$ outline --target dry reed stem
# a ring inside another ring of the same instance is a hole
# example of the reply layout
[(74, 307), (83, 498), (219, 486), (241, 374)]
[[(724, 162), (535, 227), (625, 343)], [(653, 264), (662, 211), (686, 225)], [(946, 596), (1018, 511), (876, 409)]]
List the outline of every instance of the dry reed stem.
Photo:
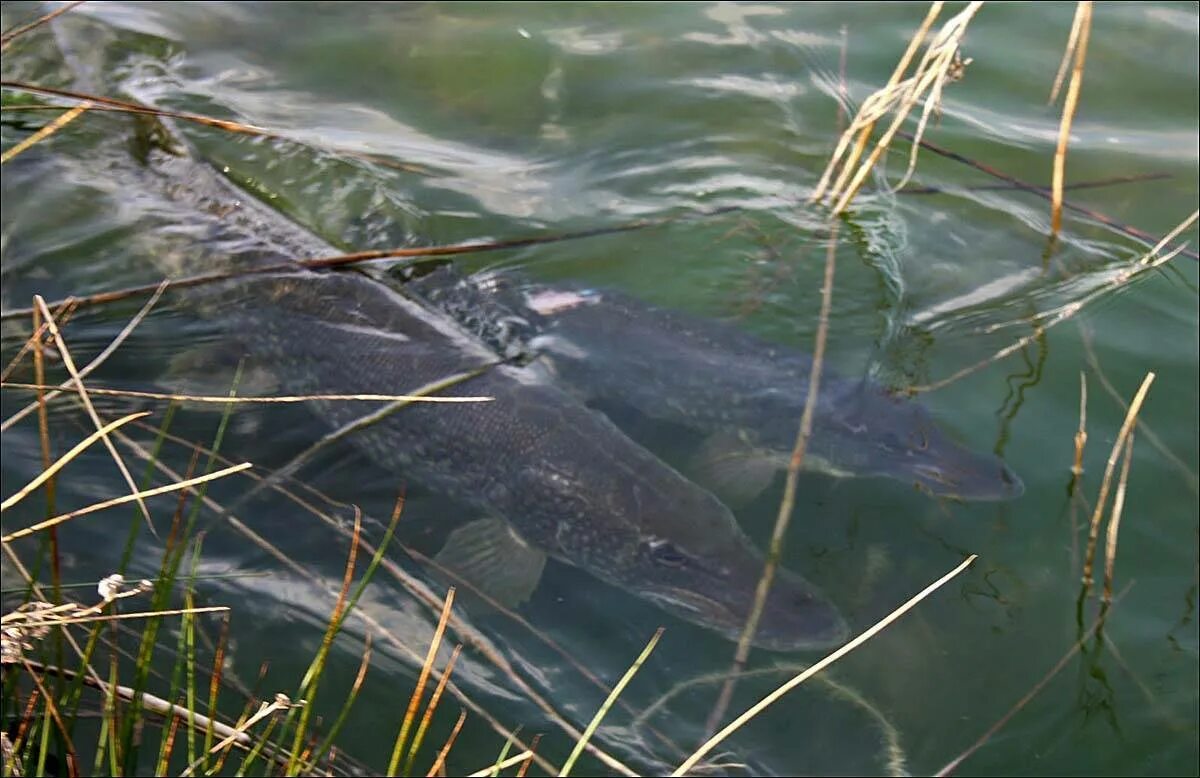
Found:
[[(933, 774), (939, 777), (950, 775), (964, 761), (986, 744), (1001, 728), (1026, 705), (1058, 674), (1099, 628), (1104, 619), (1100, 617), (1095, 620), (1091, 626), (1041, 679), (976, 741), (964, 751)], [(1120, 595), (1124, 596), (1131, 584)]]
[[(918, 142), (921, 147), (938, 155), (969, 166), (992, 177), (1008, 182), (1017, 188), (1037, 195), (1049, 201), (1051, 197), (1050, 191), (1043, 187), (1033, 185), (1014, 177), (991, 166), (944, 148), (922, 138)], [(1155, 242), (1156, 237), (1142, 230), (1119, 222), (1098, 211), (1077, 205), (1064, 200), (1063, 205), (1066, 210), (1081, 214), (1102, 224), (1120, 233), (1149, 245)], [(1200, 254), (1193, 250), (1185, 248), (1181, 252), (1193, 260), (1200, 260)], [(912, 136), (907, 133), (899, 132), (900, 137), (913, 140)]]
[(683, 776), (714, 748), (749, 721), (794, 688), (818, 673), (867, 641), (973, 563), (978, 555), (971, 555), (952, 570), (934, 582), (861, 634), (779, 687), (752, 706), (707, 741), (670, 774), (673, 776)]
[(427, 775), (432, 776), (439, 775), (444, 765), (446, 759), (461, 729), (466, 717), (466, 711), (462, 710), (457, 721), (443, 746), (440, 750), (436, 758)]
[(1052, 105), (1056, 101), (1077, 46), (1082, 26), (1081, 22), (1083, 9), (1083, 3), (1077, 3), (1076, 12), (1069, 35), (1054, 81), (1048, 100), (1048, 105)]
[(908, 389), (908, 394), (918, 394), (937, 390), (957, 381), (1017, 351), (1042, 336), (1052, 327), (1075, 316), (1090, 302), (1128, 283), (1146, 272), (1170, 261), (1186, 248), (1186, 244), (1177, 247), (1171, 251), (1160, 256), (1159, 252), (1172, 240), (1200, 218), (1200, 211), (1195, 211), (1161, 240), (1148, 252), (1114, 273), (1108, 282), (1094, 289), (1078, 299), (1064, 304), (1038, 315), (1041, 320), (1034, 324), (1033, 332), (977, 362), (959, 370), (947, 377), (928, 384), (913, 386)]
[[(946, 82), (960, 78), (967, 62), (960, 59), (959, 48), (968, 24), (983, 3), (973, 2), (945, 23), (937, 35), (930, 43), (925, 54), (910, 78), (887, 85), (867, 99), (839, 143), (838, 149), (844, 148), (850, 135), (865, 129), (868, 134), (874, 123), (889, 112), (894, 111), (895, 116), (865, 161), (854, 169), (857, 153), (866, 143), (862, 136), (856, 153), (845, 161), (842, 172), (827, 194), (836, 200), (831, 212), (840, 213), (847, 207), (892, 141), (911, 110), (924, 95), (923, 111), (914, 135), (918, 141), (925, 130), (929, 115), (939, 108), (942, 90)], [(902, 188), (908, 181), (915, 167), (919, 144), (914, 142), (908, 168), (897, 188)], [(838, 154), (836, 150), (831, 166), (835, 164)], [(818, 190), (824, 196), (824, 191), (819, 185)]]
[(22, 500), (30, 493), (51, 478), (59, 471), (102, 436), (134, 420), (149, 416), (150, 412), (139, 412), (121, 418), (107, 424), (103, 428), (92, 433), (48, 467), (42, 470), (36, 477), (15, 493), (0, 504), (0, 512), (6, 510)]
[[(264, 128), (236, 121), (220, 119), (190, 112), (162, 109), (138, 103), (62, 89), (9, 80), (2, 80), (0, 86), (20, 91), (81, 101), (100, 106), (113, 111), (175, 119), (231, 132), (291, 143), (308, 148), (323, 148), (314, 144), (298, 140), (281, 133)], [(422, 166), (397, 161), (390, 158), (356, 150), (336, 147), (324, 147), (328, 152), (360, 159), (407, 172), (427, 175), (430, 171)]]
[[(1149, 443), (1169, 462), (1175, 467), (1193, 493), (1200, 493), (1200, 479), (1187, 463), (1175, 453), (1144, 420), (1138, 423), (1139, 434)], [(1090, 332), (1087, 326), (1080, 322), (1079, 330), (1087, 361), (1094, 371), (1104, 390), (1124, 411), (1128, 409), (1128, 403), (1114, 387), (1102, 367), (1094, 350)]]
[[(21, 620), (17, 622), (21, 627), (35, 628), (40, 627), (55, 627), (73, 624), (114, 621), (191, 614), (226, 612), (232, 610), (227, 606), (207, 606), (203, 607), (127, 613), (75, 616), (38, 621), (26, 620)], [(6, 614), (6, 618), (15, 614)]]
[[(87, 393), (99, 396), (110, 396), (209, 404), (287, 404), (319, 400), (326, 401), (411, 402), (446, 403), (469, 403), (494, 401), (492, 396), (443, 396), (364, 394), (326, 394), (241, 397), (177, 394), (89, 387)], [(55, 388), (51, 386), (18, 382), (0, 382), (0, 389), (40, 390)], [(60, 388), (61, 391), (79, 392), (78, 387)]]
[(566, 778), (597, 729), (610, 708), (644, 663), (657, 644), (664, 631), (664, 627), (659, 627), (637, 658), (614, 687), (605, 700), (578, 740), (558, 774), (562, 778)]
[(541, 734), (536, 734), (531, 740), (527, 756), (516, 774), (516, 778), (524, 778), (530, 766), (533, 762), (536, 754), (536, 750), (542, 736)]
[(780, 504), (762, 573), (757, 584), (753, 604), (739, 638), (731, 671), (706, 722), (706, 734), (711, 734), (725, 714), (733, 694), (737, 676), (746, 664), (783, 550), (784, 542), (794, 509), (798, 481), (812, 430), (813, 417), (819, 392), (828, 331), (836, 263), (836, 254), (840, 223), (834, 221), (831, 228), (824, 269), (821, 303), (807, 394), (793, 449), (788, 463), (784, 494)]
[[(35, 348), (35, 345), (41, 346), (41, 340), (48, 330), (48, 325), (40, 320), (40, 314), (32, 307), (25, 310), (25, 315), (30, 315), (34, 317), (33, 332), (0, 374), (0, 381), (6, 380), (16, 368), (26, 353)], [(61, 304), (54, 307), (55, 317), (59, 324), (65, 326), (76, 306), (73, 298), (69, 298)]]
[(0, 164), (6, 163), (29, 148), (51, 136), (73, 121), (92, 106), (91, 102), (84, 101), (62, 114), (30, 136), (15, 145), (0, 155)]
[[(255, 724), (278, 711), (304, 705), (304, 701), (298, 701), (294, 703), (284, 694), (278, 693), (270, 703), (262, 702), (259, 709), (253, 716), (234, 727), (227, 737), (210, 748), (204, 757), (199, 758), (190, 764), (181, 772), (181, 776), (188, 776), (210, 756), (225, 751), (246, 737), (249, 741), (246, 731)], [(188, 716), (198, 717), (201, 715), (188, 710)]]
[[(151, 297), (106, 348), (78, 372), (80, 377), (86, 377), (106, 361), (111, 354), (123, 343), (150, 312), (168, 286), (165, 280), (157, 288)], [(0, 422), (0, 432), (5, 431), (23, 418), (36, 407), (36, 403), (32, 403)], [(56, 398), (63, 391), (68, 390), (77, 385), (73, 377), (44, 396), (44, 401), (48, 402)], [(39, 388), (50, 388), (41, 386), (42, 381), (35, 382)]]
[(75, 776), (79, 775), (76, 765), (76, 751), (71, 738), (58, 710), (54, 697), (45, 686), (40, 676), (33, 671), (33, 665), (29, 660), (22, 657), (20, 662), (35, 685), (42, 698), (44, 707), (50, 715), (56, 726), (66, 748), (68, 761), (68, 776)]
[(132, 494), (107, 500), (73, 511), (62, 514), (2, 537), (0, 541), (5, 544), (72, 519), (121, 504), (185, 488), (240, 472), (253, 466), (249, 461), (241, 464), (202, 476), (188, 479), (164, 486), (146, 490), (139, 490)]
[(429, 725), (441, 699), (444, 689), (452, 674), (456, 663), (463, 647), (461, 643), (455, 646), (440, 677), (419, 724), (408, 753), (404, 770), (405, 775), (410, 774), (412, 767)]
[(1156, 376), (1154, 372), (1148, 372), (1130, 404), (1107, 461), (1099, 492), (1090, 522), (1088, 538), (1084, 559), (1082, 578), (1083, 582), (1083, 591), (1080, 597), (1086, 597), (1092, 585), (1092, 571), (1103, 511), (1106, 503), (1116, 462), (1128, 437), (1132, 430), (1143, 402)]
[[(624, 233), (668, 225), (677, 222), (720, 215), (740, 210), (736, 205), (713, 209), (699, 214), (649, 219), (641, 219), (612, 226), (569, 232), (485, 242), (471, 241), (453, 244), (373, 250), (313, 258), (298, 258), (284, 262), (233, 271), (197, 275), (166, 281), (169, 289), (187, 288), (244, 277), (296, 270), (297, 266), (310, 269), (329, 269), (381, 259), (426, 259), (506, 250)], [(118, 301), (135, 296), (154, 292), (163, 283), (160, 282), (56, 301), (51, 305), (58, 306), (69, 302), (77, 306), (88, 306)], [(0, 312), (0, 321), (31, 315), (33, 308), (19, 308)]]
[(528, 760), (532, 755), (533, 751), (527, 750), (520, 753), (502, 760), (493, 765), (468, 774), (468, 778), (482, 778), (486, 776), (494, 776), (498, 774), (498, 771)]
[(0, 50), (6, 48), (16, 38), (27, 33), (82, 4), (86, 0), (74, 0), (65, 5), (48, 13), (25, 25), (11, 30), (0, 37)]
[(1092, 1), (1082, 0), (1077, 4), (1077, 12), (1071, 36), (1075, 43), (1074, 54), (1074, 65), (1064, 104), (1056, 150), (1053, 163), (1051, 214), (1051, 236), (1057, 236), (1060, 232), (1062, 220), (1063, 186), (1065, 175), (1065, 160), (1071, 125), (1077, 106), (1081, 88), (1092, 14)]
[[(1049, 185), (1033, 184), (1021, 185), (1014, 183), (960, 186), (956, 185), (938, 186), (908, 187), (896, 194), (906, 195), (931, 195), (962, 192), (1000, 191), (1037, 189), (1049, 191)], [(1119, 176), (1112, 176), (1099, 179), (1092, 179), (1064, 184), (1064, 191), (1094, 189), (1127, 184), (1166, 180), (1173, 178), (1171, 173), (1144, 173)], [(922, 141), (922, 147), (928, 142)]]
[[(97, 430), (102, 430), (104, 426), (89, 397), (65, 342), (53, 317), (43, 298), (39, 295), (34, 295), (35, 304), (47, 324), (65, 366), (80, 390), (79, 396)], [(122, 458), (107, 434), (103, 434), (102, 439), (132, 494), (137, 495), (138, 489)], [(152, 534), (156, 534), (149, 512), (141, 496), (133, 496)]]
[(1105, 550), (1105, 575), (1102, 601), (1106, 606), (1112, 604), (1112, 588), (1117, 550), (1119, 528), (1125, 500), (1126, 486), (1131, 464), (1135, 430), (1131, 428), (1124, 449), (1124, 458), (1107, 530)]
[(1084, 449), (1087, 440), (1086, 423), (1087, 391), (1086, 374), (1081, 369), (1080, 374), (1080, 413), (1079, 426), (1074, 438), (1074, 461), (1071, 471), (1073, 475), (1073, 482), (1078, 480), (1082, 476), (1083, 470), (1082, 461)]
[[(810, 198), (811, 203), (819, 202), (824, 196), (837, 164), (848, 147), (855, 128), (860, 133), (850, 156), (843, 165), (843, 178), (853, 168), (865, 147), (874, 124), (873, 120), (868, 122), (863, 122), (860, 128), (856, 128), (854, 123), (841, 136), (828, 164)], [(911, 39), (905, 52), (882, 91), (888, 91), (897, 85), (930, 28), (944, 6), (944, 2), (933, 2), (922, 23)], [(860, 114), (867, 110), (867, 103), (871, 103), (873, 96), (865, 102)], [(840, 179), (834, 191), (840, 191), (844, 181)]]
[(451, 612), (455, 591), (454, 587), (450, 587), (447, 592), (442, 610), (416, 684), (410, 698), (400, 730), (396, 738), (392, 754), (386, 771), (389, 776), (395, 774), (408, 739), (408, 735), (422, 697), (424, 689), (437, 654)]

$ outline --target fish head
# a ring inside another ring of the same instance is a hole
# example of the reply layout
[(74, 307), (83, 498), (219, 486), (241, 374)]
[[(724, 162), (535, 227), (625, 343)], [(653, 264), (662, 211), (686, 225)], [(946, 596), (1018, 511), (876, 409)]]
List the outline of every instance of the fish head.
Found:
[[(631, 566), (639, 583), (639, 595), (681, 618), (719, 632), (732, 641), (738, 641), (753, 606), (759, 581), (763, 574), (765, 558), (747, 543), (730, 538), (720, 551), (646, 535), (639, 544)], [(849, 628), (839, 611), (816, 586), (790, 570), (777, 568), (752, 641), (757, 647), (778, 651), (820, 650), (838, 646), (847, 640)]]
[[(766, 558), (742, 532), (730, 510), (715, 497), (656, 460), (629, 471), (622, 478), (604, 481), (604, 498), (575, 502), (588, 513), (569, 521), (559, 520), (556, 541), (566, 560), (680, 618), (737, 640), (751, 611)], [(784, 651), (824, 649), (841, 644), (848, 636), (848, 626), (835, 605), (817, 587), (792, 571), (778, 569), (762, 612), (754, 644), (772, 650)], [(597, 483), (594, 472), (586, 489)]]
[(936, 496), (975, 501), (1012, 499), (1021, 495), (1025, 489), (1021, 480), (998, 456), (974, 451), (959, 444), (942, 432), (927, 410), (918, 402), (863, 384), (833, 403), (833, 412), (822, 416), (815, 424), (813, 438), (821, 442), (810, 451), (821, 459), (827, 458), (842, 468), (859, 475), (875, 475), (910, 481), (919, 488)]

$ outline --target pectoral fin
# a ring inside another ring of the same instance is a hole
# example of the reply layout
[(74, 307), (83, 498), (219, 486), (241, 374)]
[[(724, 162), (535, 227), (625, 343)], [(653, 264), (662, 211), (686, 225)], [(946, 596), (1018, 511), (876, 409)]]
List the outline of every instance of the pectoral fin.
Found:
[[(197, 346), (181, 352), (171, 359), (167, 371), (156, 383), (175, 394), (198, 396), (227, 396), (234, 387), (235, 379), (237, 396), (246, 397), (276, 394), (279, 389), (279, 381), (275, 375), (263, 367), (242, 362), (243, 350), (234, 344), (224, 340)], [(209, 403), (185, 403), (186, 407), (225, 413), (226, 405)], [(238, 376), (239, 363), (242, 371)]]
[[(527, 600), (536, 588), (546, 561), (546, 555), (520, 538), (506, 521), (495, 518), (484, 518), (455, 529), (433, 560), (493, 600), (506, 607), (512, 608)], [(469, 594), (460, 590), (460, 595)]]
[(735, 431), (716, 433), (703, 443), (690, 464), (697, 481), (711, 489), (725, 501), (733, 503), (744, 503), (756, 497), (770, 485), (781, 466), (780, 457), (777, 453), (757, 448)]

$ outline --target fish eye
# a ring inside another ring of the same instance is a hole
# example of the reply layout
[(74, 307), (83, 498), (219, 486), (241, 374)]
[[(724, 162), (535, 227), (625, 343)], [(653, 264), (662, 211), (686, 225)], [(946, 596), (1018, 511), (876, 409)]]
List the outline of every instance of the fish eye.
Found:
[(649, 550), (651, 558), (653, 561), (664, 566), (678, 568), (687, 565), (687, 557), (678, 549), (670, 543), (665, 541), (658, 541), (649, 544)]
[(919, 429), (910, 436), (910, 441), (915, 449), (919, 451), (924, 451), (928, 449), (929, 442), (924, 430)]

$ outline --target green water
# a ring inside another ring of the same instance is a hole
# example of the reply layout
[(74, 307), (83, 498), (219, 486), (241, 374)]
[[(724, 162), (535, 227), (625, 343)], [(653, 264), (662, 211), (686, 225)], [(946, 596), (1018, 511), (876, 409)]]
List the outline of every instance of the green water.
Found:
[[(520, 265), (533, 275), (614, 286), (647, 300), (718, 318), (805, 351), (813, 346), (824, 253), (824, 215), (804, 204), (831, 151), (841, 119), (836, 98), (844, 49), (846, 89), (855, 106), (888, 79), (925, 5), (543, 4), (86, 4), (4, 50), (3, 77), (65, 87), (89, 82), (102, 93), (249, 122), (301, 141), (301, 145), (187, 129), (203, 152), (311, 230), (347, 250), (512, 237), (739, 205), (741, 212), (671, 227), (465, 258), (465, 269)], [(1025, 495), (1007, 503), (939, 503), (898, 482), (803, 475), (784, 562), (822, 586), (859, 632), (973, 552), (974, 567), (835, 667), (833, 674), (892, 724), (910, 772), (931, 773), (968, 747), (1040, 682), (1096, 618), (1095, 597), (1077, 611), (1087, 509), (1068, 498), (1082, 371), (1089, 386), (1082, 494), (1091, 506), (1125, 410), (1105, 387), (1127, 402), (1149, 370), (1156, 373), (1135, 442), (1115, 573), (1120, 599), (1101, 632), (958, 771), (973, 774), (1197, 774), (1198, 757), (1197, 261), (1184, 255), (1112, 292), (1104, 291), (1147, 247), (1090, 217), (1069, 213), (1059, 242), (1048, 246), (1049, 204), (967, 167), (926, 152), (912, 184), (940, 194), (885, 193), (878, 178), (842, 224), (828, 358), (843, 375), (870, 375), (898, 389), (935, 383), (1013, 343), (1064, 306), (1086, 305), (1008, 357), (921, 398), (954, 438), (1001, 455), (1025, 481)], [(197, 273), (210, 235), (136, 186), (98, 150), (130, 130), (121, 118), (88, 115), (3, 167), (3, 307), (160, 280), (165, 268)], [(1195, 4), (1097, 5), (1067, 166), (1068, 183), (1161, 172), (1170, 178), (1073, 191), (1070, 201), (1157, 237), (1197, 208), (1198, 18)], [(929, 140), (1033, 184), (1049, 182), (1060, 110), (1045, 103), (1075, 11), (1072, 4), (987, 4), (969, 27), (966, 79), (951, 86)], [(269, 576), (202, 583), (201, 600), (234, 606), (231, 670), (250, 683), (267, 660), (266, 693), (294, 688), (318, 644), (347, 544), (288, 500), (260, 498), (238, 513), (318, 578), (300, 577), (226, 526), (205, 539), (205, 572), (265, 571)], [(686, 681), (727, 668), (733, 646), (574, 569), (552, 563), (523, 617), (601, 679), (614, 683), (660, 624), (666, 634), (623, 698), (641, 710)], [(879, 721), (819, 681), (795, 691), (725, 744), (718, 772), (767, 774), (884, 772)], [(435, 617), (384, 575), (365, 605), (395, 641), (376, 636), (371, 674), (340, 744), (349, 755), (382, 770), (415, 673), (399, 645), (423, 656)], [(670, 697), (645, 723), (616, 707), (595, 743), (645, 775), (665, 771), (700, 740), (716, 688), (699, 684)], [(525, 683), (581, 727), (604, 695), (527, 628), (495, 615), (471, 619)], [(560, 764), (573, 741), (479, 650), (467, 649), (454, 678), (502, 725), (545, 734), (538, 751)], [(203, 339), (162, 308), (93, 377), (94, 384), (151, 390), (177, 353)], [(236, 413), (222, 451), (265, 468), (281, 463), (323, 429), (299, 408)], [(324, 455), (302, 472), (305, 482), (385, 518), (400, 481), (347, 448)], [(129, 514), (119, 509), (80, 520), (61, 531), (69, 580), (97, 580), (119, 559)], [(61, 510), (78, 507), (126, 488), (99, 448), (73, 464), (56, 497)], [(401, 540), (428, 552), (463, 509), (413, 484)], [(79, 313), (64, 332), (81, 364), (100, 351), (139, 307), (137, 301)], [(40, 468), (33, 417), (3, 434), (3, 494), (11, 494)], [(357, 622), (337, 645), (316, 712), (331, 717), (356, 673), (365, 627)], [(447, 764), (452, 774), (490, 765), (504, 741), (473, 711)], [(815, 656), (754, 653), (752, 668), (771, 670), (740, 683), (731, 709), (741, 710)], [(783, 488), (781, 483), (736, 514), (749, 534), (765, 546)], [(85, 434), (86, 417), (64, 403), (50, 420), (59, 454)], [(206, 444), (217, 427), (212, 415), (184, 410), (172, 431)], [(7, 150), (47, 119), (6, 111), (0, 131)], [(5, 531), (33, 521), (45, 506), (29, 501), (5, 516)], [(440, 745), (459, 712), (449, 700), (429, 737)], [(38, 13), (40, 7), (5, 4), (4, 30)], [(4, 324), (5, 363), (23, 340), (21, 326)], [(416, 167), (406, 172), (348, 154), (363, 151)], [(146, 538), (139, 575), (151, 574), (158, 544)], [(889, 181), (903, 174), (908, 147), (889, 158)], [(167, 460), (182, 471), (192, 452), (168, 446)], [(647, 433), (656, 452), (674, 458), (680, 447)], [(176, 503), (168, 496), (150, 505), (165, 523)], [(218, 501), (237, 497), (238, 483), (213, 486)], [(6, 418), (28, 395), (4, 391)]]

